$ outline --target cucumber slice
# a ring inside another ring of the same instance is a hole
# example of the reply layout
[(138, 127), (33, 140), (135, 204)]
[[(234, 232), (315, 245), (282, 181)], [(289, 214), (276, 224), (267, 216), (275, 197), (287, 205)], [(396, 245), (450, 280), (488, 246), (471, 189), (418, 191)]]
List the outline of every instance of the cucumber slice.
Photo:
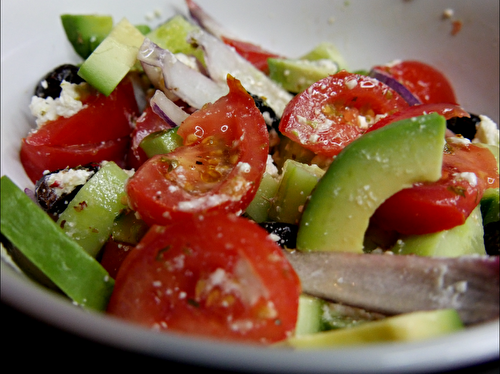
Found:
[(269, 217), (268, 214), (271, 206), (271, 202), (277, 192), (279, 184), (279, 180), (270, 174), (265, 171), (261, 182), (254, 198), (247, 208), (245, 212), (250, 218), (259, 223), (267, 221)]
[(315, 297), (302, 294), (299, 298), (298, 316), (295, 331), (295, 336), (299, 336), (317, 333), (323, 329), (322, 312), (323, 314), (322, 308), (325, 303), (323, 300)]
[(113, 227), (113, 222), (123, 209), (127, 208), (127, 202), (124, 187), (125, 182), (129, 175), (113, 162), (107, 162), (101, 168), (80, 190), (68, 206), (64, 212), (60, 214), (57, 222), (67, 235), (77, 242), (89, 255), (96, 257), (99, 251), (111, 234)]
[(306, 207), (301, 219), (297, 239), (297, 248), (304, 251), (334, 251), (363, 253), (363, 240), (370, 218), (381, 203), (395, 193), (417, 182), (439, 180), (441, 173), (444, 138), (446, 123), (445, 118), (434, 113), (400, 121), (364, 135), (350, 144), (338, 155), (317, 185)]
[(114, 285), (114, 281), (100, 264), (65, 234), (63, 230), (5, 175), (1, 179), (1, 233), (74, 302), (87, 308), (101, 310), (105, 310)]
[(172, 152), (176, 148), (183, 145), (183, 140), (181, 136), (177, 135), (178, 127), (171, 129), (155, 132), (147, 136), (143, 139), (139, 145), (145, 152), (148, 158), (152, 157), (159, 154), (166, 154)]

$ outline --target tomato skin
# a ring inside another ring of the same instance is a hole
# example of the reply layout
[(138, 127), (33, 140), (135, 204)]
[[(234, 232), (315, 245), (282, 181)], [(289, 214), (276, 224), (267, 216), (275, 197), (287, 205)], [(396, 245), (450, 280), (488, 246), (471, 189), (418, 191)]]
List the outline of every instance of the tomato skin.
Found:
[(234, 48), (236, 52), (248, 61), (258, 69), (265, 73), (269, 75), (268, 58), (281, 58), (282, 56), (265, 50), (261, 48), (261, 47), (251, 43), (237, 40), (226, 37), (222, 37), (223, 42), (228, 45)]
[(135, 249), (127, 256), (118, 273), (107, 311), (117, 317), (163, 331), (172, 331), (224, 340), (268, 344), (284, 339), (294, 330), (297, 317), (298, 299), (301, 289), (298, 277), (278, 246), (269, 237), (266, 231), (251, 221), (237, 216), (218, 213), (205, 216), (197, 216), (183, 222), (179, 222), (167, 227), (153, 226)]
[(121, 167), (124, 167), (124, 158), (128, 148), (129, 136), (96, 144), (92, 144), (65, 146), (30, 145), (24, 138), (22, 141), (20, 155), (21, 162), (29, 178), (34, 183), (42, 177), (45, 170), (52, 171), (69, 167), (74, 167), (92, 162), (113, 161)]
[(408, 60), (410, 61), (402, 61), (395, 64), (374, 67), (378, 69), (386, 72), (393, 76), (396, 80), (407, 87), (423, 104), (436, 103), (448, 103), (457, 105), (457, 101), (452, 86), (446, 77), (438, 69), (419, 61)]
[(285, 109), (278, 129), (286, 136), (319, 155), (330, 157), (336, 156), (345, 146), (366, 132), (366, 128), (358, 122), (358, 115), (374, 117), (378, 115), (392, 114), (409, 106), (406, 101), (393, 90), (384, 84), (373, 78), (342, 71), (314, 83), (306, 90), (292, 99)]
[[(463, 224), (470, 214), (480, 201), (486, 188), (493, 188), (498, 187), (498, 166), (494, 157), (488, 149), (472, 144), (465, 145), (448, 140), (443, 157), (442, 177), (439, 181), (432, 183), (417, 183), (413, 187), (400, 191), (385, 201), (377, 210), (372, 219), (386, 230), (394, 230), (407, 235), (417, 235), (443, 231)], [(456, 177), (456, 173), (465, 172), (474, 173), (477, 177), (477, 186), (464, 179)]]
[(444, 116), (447, 120), (456, 117), (470, 117), (470, 114), (458, 105), (443, 103), (434, 103), (430, 104), (426, 104), (410, 106), (400, 111), (381, 119), (367, 130), (367, 133), (378, 129), (385, 126), (390, 123), (434, 112)]
[(132, 130), (131, 119), (139, 114), (132, 84), (129, 79), (124, 79), (108, 97), (93, 90), (93, 94), (84, 100), (85, 107), (69, 118), (60, 117), (53, 121), (48, 122), (38, 129), (28, 135), (25, 141), (31, 145), (62, 146), (92, 144), (121, 138), (130, 134)]
[(200, 212), (219, 210), (231, 213), (236, 213), (245, 209), (254, 197), (265, 169), (269, 145), (266, 123), (251, 97), (236, 79), (228, 77), (230, 91), (228, 95), (192, 114), (181, 124), (177, 132), (183, 139), (183, 145), (167, 155), (157, 155), (146, 161), (128, 182), (126, 188), (130, 205), (148, 225), (159, 224), (165, 225)]

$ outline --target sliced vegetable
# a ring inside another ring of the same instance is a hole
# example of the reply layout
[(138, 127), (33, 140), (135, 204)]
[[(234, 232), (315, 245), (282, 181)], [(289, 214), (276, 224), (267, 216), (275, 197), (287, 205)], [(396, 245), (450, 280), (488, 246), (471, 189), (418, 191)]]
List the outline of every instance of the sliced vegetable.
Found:
[(179, 147), (182, 146), (183, 140), (177, 133), (177, 128), (173, 128), (171, 129), (165, 130), (153, 133), (148, 135), (141, 141), (140, 146), (144, 151), (149, 158), (161, 154), (167, 154)]
[(300, 287), (299, 280), (277, 246), (268, 236), (267, 232), (248, 220), (224, 213), (194, 216), (191, 220), (176, 223), (166, 227), (153, 226), (141, 242), (126, 258), (118, 273), (115, 288), (108, 307), (108, 312), (125, 320), (163, 331), (173, 331), (225, 340), (249, 342), (267, 344), (284, 339), (295, 328)]
[(433, 113), (428, 115), (396, 122), (376, 131), (366, 134), (350, 144), (337, 156), (315, 188), (301, 218), (297, 240), (297, 248), (306, 251), (331, 251), (362, 252), (364, 235), (368, 226), (370, 218), (375, 211), (388, 197), (418, 181), (435, 181), (440, 178), (443, 154), (442, 150), (445, 127), (445, 118)]
[(375, 68), (371, 71), (369, 75), (374, 78), (387, 85), (397, 92), (410, 106), (423, 104), (416, 96), (413, 95), (413, 94), (408, 88), (398, 81), (392, 76), (385, 72)]
[(179, 126), (189, 115), (183, 110), (173, 102), (161, 91), (157, 90), (154, 95), (150, 100), (150, 104), (153, 111), (172, 127)]
[[(70, 298), (76, 303), (87, 308), (99, 310), (105, 309), (109, 298), (113, 289), (114, 281), (97, 261), (85, 252), (81, 247), (68, 237), (52, 219), (44, 212), (21, 190), (8, 178), (4, 176), (1, 179), (1, 232), (35, 265)], [(28, 225), (30, 230), (25, 230)]]

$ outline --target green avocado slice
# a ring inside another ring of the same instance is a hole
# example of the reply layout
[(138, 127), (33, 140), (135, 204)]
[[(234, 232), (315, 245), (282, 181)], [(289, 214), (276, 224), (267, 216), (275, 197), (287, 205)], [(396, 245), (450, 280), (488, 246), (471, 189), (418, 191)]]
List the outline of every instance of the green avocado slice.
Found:
[(71, 299), (76, 303), (87, 308), (99, 310), (105, 310), (114, 286), (114, 281), (107, 272), (94, 258), (89, 255), (75, 242), (67, 236), (61, 228), (6, 176), (3, 176), (0, 181), (1, 195), (1, 233)]
[(347, 146), (335, 159), (312, 193), (301, 218), (297, 240), (297, 249), (304, 251), (333, 251), (362, 253), (364, 236), (370, 218), (383, 201), (400, 190), (411, 187), (414, 182), (437, 181), (441, 177), (442, 158), (446, 123), (444, 117), (434, 113), (399, 121), (364, 135)]

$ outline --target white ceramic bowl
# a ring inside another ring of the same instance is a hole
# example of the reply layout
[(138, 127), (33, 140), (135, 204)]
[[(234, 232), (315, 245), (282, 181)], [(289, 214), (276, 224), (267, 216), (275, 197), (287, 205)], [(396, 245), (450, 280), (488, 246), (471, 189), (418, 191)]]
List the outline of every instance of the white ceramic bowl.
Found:
[[(418, 59), (429, 63), (444, 71), (453, 84), (460, 103), (471, 112), (488, 116), (498, 123), (499, 117), (499, 4), (497, 0), (470, 1), (466, 0), (414, 1), (393, 0), (361, 1), (309, 0), (305, 1), (267, 0), (238, 1), (224, 0), (198, 1), (204, 8), (236, 35), (290, 57), (301, 56), (321, 41), (330, 41), (338, 47), (352, 69), (366, 68), (396, 59)], [(59, 296), (48, 291), (7, 267), (2, 261), (1, 284), (2, 301), (36, 318), (80, 336), (113, 346), (158, 357), (234, 370), (304, 372), (357, 372), (362, 373), (385, 372), (410, 372), (451, 369), (497, 359), (499, 352), (499, 321), (475, 327), (443, 338), (409, 344), (385, 344), (356, 348), (294, 352), (226, 344), (172, 334), (156, 333), (95, 313), (83, 311)], [(2, 0), (1, 25), (2, 29), (1, 54), (1, 174), (10, 176), (21, 188), (33, 186), (22, 169), (18, 156), (20, 141), (34, 124), (28, 106), (34, 85), (40, 77), (60, 63), (80, 61), (65, 38), (59, 17), (63, 13), (91, 13), (112, 14), (117, 21), (125, 15), (132, 23), (148, 23), (153, 26), (177, 12), (187, 13), (182, 0), (116, 1), (65, 1)], [(453, 10), (453, 19), (462, 21), (462, 29), (456, 36), (451, 35), (452, 19), (442, 19), (443, 12), (448, 9)]]

